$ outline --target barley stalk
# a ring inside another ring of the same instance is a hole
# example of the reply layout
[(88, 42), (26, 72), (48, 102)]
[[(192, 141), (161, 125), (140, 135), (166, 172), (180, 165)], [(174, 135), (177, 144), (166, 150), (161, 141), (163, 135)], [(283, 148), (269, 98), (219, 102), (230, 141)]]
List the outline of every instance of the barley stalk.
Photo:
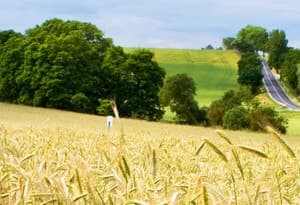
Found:
[(234, 157), (236, 163), (241, 175), (243, 180), (245, 179), (244, 174), (243, 168), (241, 164), (239, 156), (236, 149), (234, 148), (236, 147), (232, 147), (232, 154)]
[(156, 153), (155, 149), (153, 149), (152, 154), (152, 165), (153, 171), (152, 169), (153, 181), (156, 177), (157, 171), (157, 162)]
[(202, 142), (200, 146), (198, 148), (195, 154), (197, 156), (203, 148), (205, 144), (205, 142)]
[(75, 174), (76, 180), (78, 184), (78, 187), (81, 195), (83, 193), (83, 189), (79, 174), (77, 167), (75, 170)]
[(260, 193), (260, 186), (259, 184), (256, 190), (256, 194), (255, 195), (253, 204), (257, 204)]
[(128, 201), (127, 201), (123, 204), (126, 205), (149, 205), (149, 203), (139, 200), (130, 200)]
[(44, 202), (43, 202), (39, 205), (44, 205), (48, 204), (52, 203), (50, 204), (55, 204), (56, 201), (57, 203), (57, 199), (51, 199), (49, 200), (48, 200)]
[(239, 148), (248, 152), (256, 155), (263, 158), (269, 158), (268, 155), (261, 151), (251, 147), (242, 145), (238, 145), (238, 149)]
[(225, 140), (228, 144), (233, 145), (233, 143), (231, 141), (222, 131), (218, 130), (216, 132), (218, 136)]
[(205, 185), (202, 187), (203, 191), (203, 199), (204, 205), (209, 205), (210, 203), (209, 202), (208, 191), (207, 193), (207, 188)]
[(25, 158), (20, 159), (19, 163), (21, 163), (33, 157), (34, 155), (35, 154), (30, 154), (24, 157)]
[(288, 144), (284, 141), (280, 135), (280, 134), (270, 127), (266, 127), (267, 131), (271, 132), (272, 134), (275, 138), (283, 147), (289, 154), (291, 157), (296, 158), (296, 154), (295, 153)]
[(128, 182), (128, 177), (124, 168), (123, 167), (122, 163), (120, 161), (119, 163), (119, 167), (124, 178), (126, 182), (127, 184)]
[(208, 140), (206, 139), (204, 140), (207, 145), (212, 148), (212, 149), (223, 161), (227, 163), (228, 161), (228, 160), (225, 154), (215, 145)]
[(130, 170), (127, 162), (124, 156), (122, 156), (122, 159), (123, 163), (126, 173), (128, 176), (129, 178), (130, 176)]
[(88, 194), (86, 193), (82, 193), (84, 194), (81, 194), (75, 197), (74, 198), (72, 202), (75, 202), (81, 199), (86, 197)]
[(231, 173), (231, 177), (233, 184), (234, 199), (235, 205), (238, 205), (238, 200), (236, 186), (236, 181), (232, 172)]

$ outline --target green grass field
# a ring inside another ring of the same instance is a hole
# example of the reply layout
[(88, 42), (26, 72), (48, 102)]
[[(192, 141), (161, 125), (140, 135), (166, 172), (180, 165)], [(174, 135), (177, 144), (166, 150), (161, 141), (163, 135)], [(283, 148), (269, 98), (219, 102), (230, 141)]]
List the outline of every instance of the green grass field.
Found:
[(293, 137), (281, 137), (285, 142), (280, 141), (278, 137), (268, 134), (239, 131), (219, 131), (209, 128), (159, 123), (128, 119), (114, 120), (111, 130), (107, 130), (105, 117), (48, 109), (0, 103), (0, 204), (56, 204), (74, 204), (147, 205), (166, 204), (171, 205), (182, 204), (297, 204), (300, 200), (300, 190), (299, 186), (300, 178), (300, 160), (299, 138)]
[[(196, 84), (197, 92), (196, 100), (198, 101), (200, 106), (209, 106), (211, 102), (218, 99), (223, 96), (224, 92), (235, 87), (236, 86), (237, 72), (237, 62), (239, 58), (237, 54), (233, 51), (207, 50), (199, 50), (177, 49), (148, 49), (155, 53), (155, 59), (159, 64), (162, 67), (166, 70), (167, 77), (180, 73), (184, 73), (193, 78)], [(126, 48), (125, 52), (132, 52), (133, 49)]]

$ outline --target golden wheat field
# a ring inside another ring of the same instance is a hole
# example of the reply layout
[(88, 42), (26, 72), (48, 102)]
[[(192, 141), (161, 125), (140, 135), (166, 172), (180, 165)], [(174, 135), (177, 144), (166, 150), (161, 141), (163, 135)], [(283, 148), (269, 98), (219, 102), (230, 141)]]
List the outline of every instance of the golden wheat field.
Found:
[(105, 117), (14, 105), (0, 103), (0, 204), (129, 204), (166, 204), (170, 205), (181, 204), (216, 204), (220, 205), (269, 204), (300, 204), (300, 168), (299, 159), (300, 155), (299, 138), (280, 136), (271, 130), (268, 134), (247, 132), (219, 131), (209, 128), (187, 126), (123, 119), (119, 121), (114, 120), (112, 130), (107, 130)]

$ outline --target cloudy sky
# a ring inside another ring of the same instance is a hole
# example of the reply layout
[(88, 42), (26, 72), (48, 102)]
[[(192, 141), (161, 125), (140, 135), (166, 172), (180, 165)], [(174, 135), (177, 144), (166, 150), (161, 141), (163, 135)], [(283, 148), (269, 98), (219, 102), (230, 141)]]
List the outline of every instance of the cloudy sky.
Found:
[(19, 32), (23, 32), (27, 29), (39, 25), (48, 19), (55, 18), (60, 18), (66, 20), (78, 20), (91, 23), (95, 25), (104, 32), (106, 37), (111, 37), (116, 45), (127, 47), (150, 47), (173, 48), (190, 48), (199, 49), (210, 44), (216, 47), (221, 46), (222, 38), (230, 36), (235, 36), (239, 30), (247, 25), (255, 25), (265, 27), (269, 32), (273, 29), (280, 29), (285, 31), (289, 42), (289, 46), (300, 48), (300, 0), (207, 0), (90, 0), (0, 0), (0, 30), (12, 29)]

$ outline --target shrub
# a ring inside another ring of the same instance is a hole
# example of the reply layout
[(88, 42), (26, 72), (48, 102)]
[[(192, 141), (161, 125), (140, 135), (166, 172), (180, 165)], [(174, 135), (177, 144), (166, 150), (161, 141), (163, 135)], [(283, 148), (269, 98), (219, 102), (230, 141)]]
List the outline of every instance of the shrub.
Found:
[(97, 108), (97, 110), (98, 114), (103, 115), (113, 115), (113, 111), (111, 105), (111, 100), (105, 99), (98, 99), (98, 100), (100, 104)]
[(286, 133), (287, 124), (288, 124), (287, 120), (278, 114), (279, 113), (275, 111), (274, 108), (268, 107), (263, 107), (259, 105), (254, 108), (254, 110), (252, 107), (252, 110), (250, 114), (250, 129), (255, 131), (258, 130), (263, 130), (266, 125), (271, 126), (276, 129), (280, 132), (282, 133)]
[(236, 106), (238, 106), (242, 104), (242, 102), (246, 102), (250, 101), (253, 97), (249, 88), (245, 87), (241, 87), (237, 90), (231, 90), (227, 91), (221, 99), (213, 102), (209, 108), (207, 112), (207, 118), (209, 122), (209, 124), (214, 125), (222, 125), (223, 123), (223, 118), (226, 112)]
[(84, 112), (91, 112), (91, 107), (90, 103), (91, 104), (89, 99), (84, 93), (80, 92), (72, 96), (71, 101), (73, 108), (75, 111)]
[(245, 108), (242, 106), (237, 106), (231, 109), (226, 112), (223, 118), (223, 127), (226, 129), (230, 129), (235, 130), (244, 129), (249, 127), (249, 111)]

